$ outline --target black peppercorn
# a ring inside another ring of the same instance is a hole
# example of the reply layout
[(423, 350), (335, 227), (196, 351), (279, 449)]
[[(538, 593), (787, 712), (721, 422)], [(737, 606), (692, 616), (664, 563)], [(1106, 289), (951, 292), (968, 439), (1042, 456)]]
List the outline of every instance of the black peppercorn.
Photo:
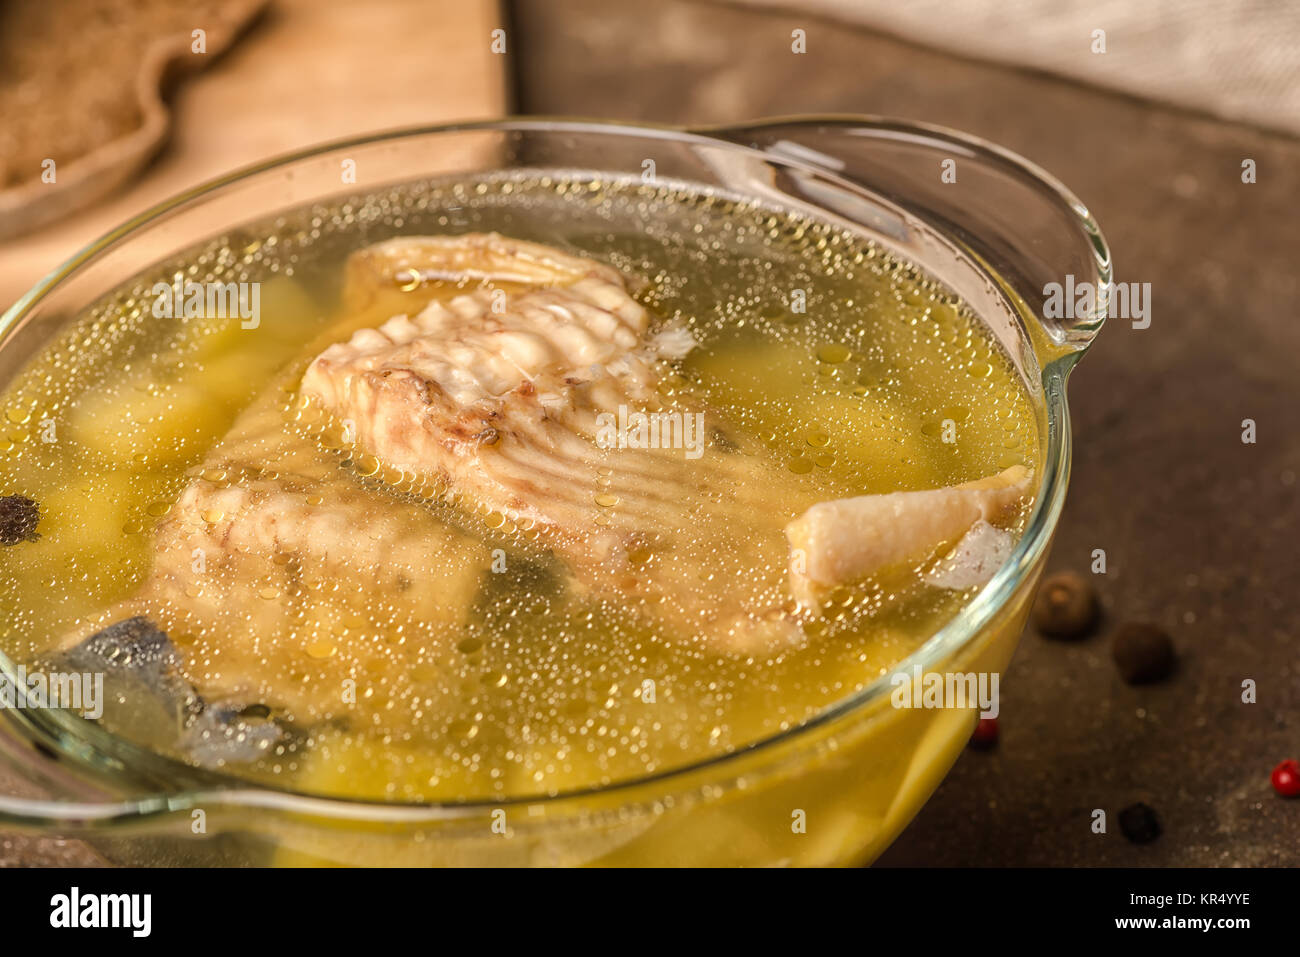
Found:
[(1040, 633), (1048, 637), (1066, 640), (1074, 640), (1087, 636), (1099, 618), (1099, 604), (1095, 590), (1085, 578), (1073, 572), (1064, 572), (1046, 578), (1039, 589), (1033, 610), (1033, 620)]
[(1155, 811), (1145, 803), (1138, 802), (1119, 811), (1119, 825), (1124, 836), (1134, 843), (1145, 844), (1154, 840), (1161, 834), (1161, 827)]
[(1125, 623), (1117, 632), (1112, 643), (1112, 655), (1123, 680), (1130, 684), (1141, 684), (1159, 681), (1168, 676), (1174, 669), (1176, 658), (1172, 641), (1168, 634), (1155, 625), (1144, 623)]
[(0, 496), (0, 544), (11, 545), (24, 541), (35, 541), (39, 536), (36, 530), (39, 520), (39, 507), (35, 501), (20, 495)]

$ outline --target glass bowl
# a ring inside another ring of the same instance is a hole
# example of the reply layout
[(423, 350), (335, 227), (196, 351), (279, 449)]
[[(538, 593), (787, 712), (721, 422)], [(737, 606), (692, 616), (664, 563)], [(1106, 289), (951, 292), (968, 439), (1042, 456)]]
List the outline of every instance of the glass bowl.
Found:
[[(1106, 319), (1111, 268), (1107, 246), (1087, 209), (1061, 184), (1025, 159), (976, 138), (941, 128), (874, 117), (794, 117), (694, 130), (564, 119), (511, 119), (396, 131), (321, 146), (227, 175), (149, 210), (78, 253), (21, 298), (0, 320), (0, 385), (7, 384), (73, 317), (132, 277), (194, 245), (280, 213), (358, 193), (339, 177), (345, 159), (365, 170), (367, 190), (439, 177), (520, 170), (640, 175), (650, 159), (659, 175), (781, 206), (856, 230), (941, 280), (968, 302), (1009, 356), (1038, 412), (1041, 447), (1035, 507), (1013, 554), (961, 613), (896, 666), (896, 672), (1002, 672), (1023, 628), (1064, 499), (1071, 462), (1065, 387), (1068, 374)], [(153, 754), (68, 711), (0, 709), (0, 754), (32, 797), (0, 796), (0, 828), (85, 839), (111, 861), (128, 864), (549, 865), (847, 865), (872, 861), (913, 817), (965, 746), (977, 717), (974, 708), (893, 708), (889, 674), (784, 733), (690, 766), (607, 786), (546, 797), (444, 804), (400, 804), (326, 798), (260, 786)], [(1067, 321), (1041, 319), (1046, 286), (1069, 277), (1101, 290), (1091, 311)], [(12, 676), (16, 665), (0, 654), (0, 667)]]

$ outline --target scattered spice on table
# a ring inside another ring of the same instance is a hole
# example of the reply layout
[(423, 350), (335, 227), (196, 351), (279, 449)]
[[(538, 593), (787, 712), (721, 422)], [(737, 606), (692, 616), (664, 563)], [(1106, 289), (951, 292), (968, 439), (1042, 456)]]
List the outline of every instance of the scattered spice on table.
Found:
[(1123, 680), (1130, 684), (1144, 684), (1160, 681), (1172, 673), (1176, 664), (1176, 656), (1172, 640), (1164, 630), (1153, 624), (1136, 622), (1130, 622), (1121, 626), (1114, 636), (1112, 647), (1112, 656)]
[(992, 717), (981, 717), (976, 724), (969, 742), (970, 747), (979, 750), (988, 750), (994, 747), (997, 743), (999, 731), (997, 719)]
[(1124, 836), (1133, 843), (1144, 844), (1154, 840), (1161, 834), (1161, 825), (1154, 809), (1141, 801), (1121, 810), (1119, 814), (1119, 825)]
[(1279, 763), (1272, 771), (1270, 780), (1275, 791), (1281, 796), (1287, 798), (1300, 797), (1300, 761), (1288, 759)]
[(1039, 588), (1033, 610), (1033, 620), (1038, 631), (1046, 637), (1064, 640), (1076, 640), (1086, 637), (1094, 628), (1099, 618), (1100, 604), (1095, 590), (1089, 580), (1074, 572), (1063, 572), (1047, 577)]

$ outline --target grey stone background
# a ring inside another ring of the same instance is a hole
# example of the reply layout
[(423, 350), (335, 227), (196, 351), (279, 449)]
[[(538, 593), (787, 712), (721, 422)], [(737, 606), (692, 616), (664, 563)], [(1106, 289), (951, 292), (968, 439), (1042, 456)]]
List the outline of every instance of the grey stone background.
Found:
[[(1072, 485), (1048, 569), (1088, 572), (1092, 549), (1106, 549), (1109, 573), (1095, 579), (1108, 615), (1099, 635), (1066, 645), (1027, 633), (1002, 684), (1001, 741), (992, 753), (967, 751), (918, 818), (880, 861), (884, 865), (1300, 865), (1300, 801), (1278, 799), (1269, 785), (1269, 771), (1283, 758), (1300, 756), (1300, 607), (1297, 588), (1300, 319), (1300, 141), (1020, 70), (965, 60), (805, 14), (757, 12), (735, 6), (690, 3), (612, 4), (591, 0), (524, 0), (515, 4), (517, 102), (521, 111), (699, 124), (799, 113), (871, 112), (956, 127), (1013, 149), (1060, 177), (1094, 211), (1112, 248), (1119, 280), (1152, 283), (1152, 325), (1143, 331), (1113, 320), (1075, 372), (1070, 391), (1076, 450)], [(1179, 672), (1161, 685), (1133, 688), (1121, 682), (1109, 658), (1109, 630), (1125, 618), (1155, 621), (1170, 630), (1181, 658)], [(1139, 799), (1156, 808), (1165, 832), (1151, 845), (1132, 845), (1118, 832), (1117, 811)], [(1092, 808), (1108, 809), (1111, 833), (1094, 836), (1089, 827)], [(1258, 444), (1241, 443), (1241, 420), (1257, 421)], [(1241, 703), (1241, 681), (1257, 681), (1258, 704)], [(789, 52), (794, 28), (807, 31), (807, 53)], [(1245, 157), (1257, 162), (1257, 184), (1240, 182)]]

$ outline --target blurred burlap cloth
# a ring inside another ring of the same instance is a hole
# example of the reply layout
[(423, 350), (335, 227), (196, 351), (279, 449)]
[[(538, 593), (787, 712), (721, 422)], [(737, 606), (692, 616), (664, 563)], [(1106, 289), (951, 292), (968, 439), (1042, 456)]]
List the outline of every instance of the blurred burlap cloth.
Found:
[[(970, 57), (1038, 70), (1237, 121), (1300, 135), (1300, 4), (1291, 0), (902, 0), (738, 0), (746, 5), (807, 12), (878, 30), (918, 43)], [(1079, 135), (1104, 136), (1105, 130), (1089, 129)], [(815, 36), (808, 37), (808, 54), (815, 53)], [(1095, 31), (1104, 31), (1104, 53), (1101, 47)]]

